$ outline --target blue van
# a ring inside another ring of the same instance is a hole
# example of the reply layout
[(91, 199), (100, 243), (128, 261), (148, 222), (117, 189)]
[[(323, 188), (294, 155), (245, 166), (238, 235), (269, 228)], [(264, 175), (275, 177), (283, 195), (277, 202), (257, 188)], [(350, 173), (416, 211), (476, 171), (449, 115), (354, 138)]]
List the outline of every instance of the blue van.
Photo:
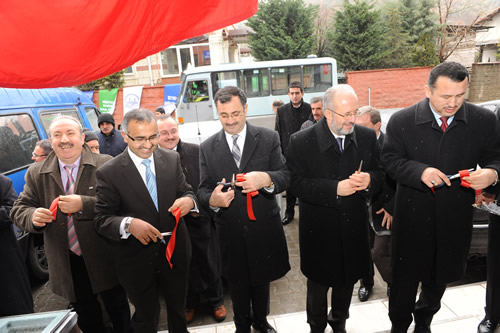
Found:
[[(28, 167), (35, 162), (31, 159), (33, 150), (37, 141), (48, 138), (48, 129), (52, 120), (59, 115), (67, 115), (79, 119), (83, 126), (94, 131), (99, 129), (97, 123), (100, 112), (88, 96), (77, 89), (71, 88), (29, 89), (20, 89), (0, 88), (0, 172), (12, 180), (14, 188), (18, 194), (23, 191), (25, 182), (24, 178)], [(26, 256), (27, 265), (31, 275), (37, 279), (46, 280), (48, 276), (48, 268), (43, 245), (43, 234), (30, 234), (16, 228), (17, 238), (22, 249)]]

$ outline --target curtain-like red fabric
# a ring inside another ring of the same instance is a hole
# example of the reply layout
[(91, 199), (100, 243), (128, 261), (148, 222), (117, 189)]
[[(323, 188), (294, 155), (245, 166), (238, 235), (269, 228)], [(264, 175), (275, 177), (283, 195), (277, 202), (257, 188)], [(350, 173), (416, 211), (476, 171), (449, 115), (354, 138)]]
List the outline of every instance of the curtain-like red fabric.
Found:
[(185, 39), (201, 35), (230, 25), (248, 18), (257, 12), (258, 0), (5, 0), (0, 2), (0, 87), (25, 88), (44, 88), (79, 85), (100, 78), (132, 65), (139, 60), (165, 49)]

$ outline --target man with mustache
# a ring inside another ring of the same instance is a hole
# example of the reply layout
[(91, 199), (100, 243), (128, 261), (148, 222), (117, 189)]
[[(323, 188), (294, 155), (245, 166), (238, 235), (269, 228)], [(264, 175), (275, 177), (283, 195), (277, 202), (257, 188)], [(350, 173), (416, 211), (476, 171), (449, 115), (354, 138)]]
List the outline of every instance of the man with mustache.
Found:
[(308, 120), (305, 121), (301, 126), (301, 130), (312, 126), (315, 124), (322, 118), (323, 114), (323, 98), (318, 96), (316, 97), (311, 98), (310, 103), (312, 112)]
[[(109, 256), (110, 247), (96, 232), (93, 224), (96, 187), (96, 170), (112, 158), (107, 155), (94, 154), (84, 142), (84, 136), (81, 124), (73, 117), (61, 116), (53, 120), (49, 128), (49, 133), (53, 151), (43, 163), (34, 163), (27, 171), (24, 190), (15, 202), (11, 212), (11, 220), (26, 231), (37, 233), (43, 233), (45, 249), (48, 261), (51, 288), (54, 293), (72, 302), (78, 315), (78, 326), (85, 333), (103, 333), (108, 332), (104, 324), (101, 308), (96, 295), (101, 296), (113, 326), (113, 332), (130, 332), (130, 312), (126, 294), (119, 284)], [(49, 208), (55, 199), (59, 200), (54, 209), (55, 217)]]

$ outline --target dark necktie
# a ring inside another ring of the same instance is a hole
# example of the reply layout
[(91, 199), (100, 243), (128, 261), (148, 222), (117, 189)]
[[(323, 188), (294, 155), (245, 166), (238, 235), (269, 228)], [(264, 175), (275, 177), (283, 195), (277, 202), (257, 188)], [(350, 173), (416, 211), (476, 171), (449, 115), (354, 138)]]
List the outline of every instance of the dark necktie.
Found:
[(441, 117), (440, 118), (441, 122), (442, 120), (441, 127), (442, 131), (445, 132), (448, 126), (447, 120), (448, 122), (448, 117), (443, 117), (445, 116)]
[(340, 152), (343, 152), (343, 148), (342, 144), (343, 138), (341, 137), (337, 137), (336, 139), (339, 145)]
[[(69, 249), (77, 255), (81, 255), (81, 251), (76, 233), (73, 221), (73, 217), (70, 213), (67, 218), (68, 239)], [(75, 166), (63, 166), (66, 172), (68, 177), (65, 189), (65, 194), (68, 195), (73, 194), (75, 185), (75, 182), (72, 175), (72, 172)]]
[(233, 135), (232, 137), (233, 141), (233, 145), (232, 152), (233, 157), (238, 168), (239, 168), (240, 164), (241, 156), (241, 151), (237, 143), (237, 138), (238, 140), (239, 135)]

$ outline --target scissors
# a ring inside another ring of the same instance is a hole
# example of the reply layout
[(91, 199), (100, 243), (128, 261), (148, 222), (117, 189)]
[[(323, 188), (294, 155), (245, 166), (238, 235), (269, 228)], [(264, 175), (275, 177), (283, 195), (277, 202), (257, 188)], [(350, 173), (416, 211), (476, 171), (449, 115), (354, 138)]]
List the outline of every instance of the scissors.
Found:
[(224, 188), (228, 187), (230, 188), (235, 186), (235, 174), (233, 173), (231, 182), (223, 183), (225, 182), (217, 182), (217, 185), (223, 185)]
[[(165, 232), (163, 233), (160, 234), (164, 237), (167, 236), (171, 236), (172, 234), (172, 232)], [(166, 244), (166, 242), (164, 238), (162, 238), (161, 241), (161, 243)]]
[[(460, 178), (460, 173), (457, 173), (453, 175), (446, 175), (446, 177), (450, 180), (457, 179), (455, 178)], [(439, 184), (434, 186), (434, 188), (439, 188), (445, 185), (444, 180), (443, 182)], [(474, 171), (474, 168), (471, 168), (466, 171), (470, 172)]]

